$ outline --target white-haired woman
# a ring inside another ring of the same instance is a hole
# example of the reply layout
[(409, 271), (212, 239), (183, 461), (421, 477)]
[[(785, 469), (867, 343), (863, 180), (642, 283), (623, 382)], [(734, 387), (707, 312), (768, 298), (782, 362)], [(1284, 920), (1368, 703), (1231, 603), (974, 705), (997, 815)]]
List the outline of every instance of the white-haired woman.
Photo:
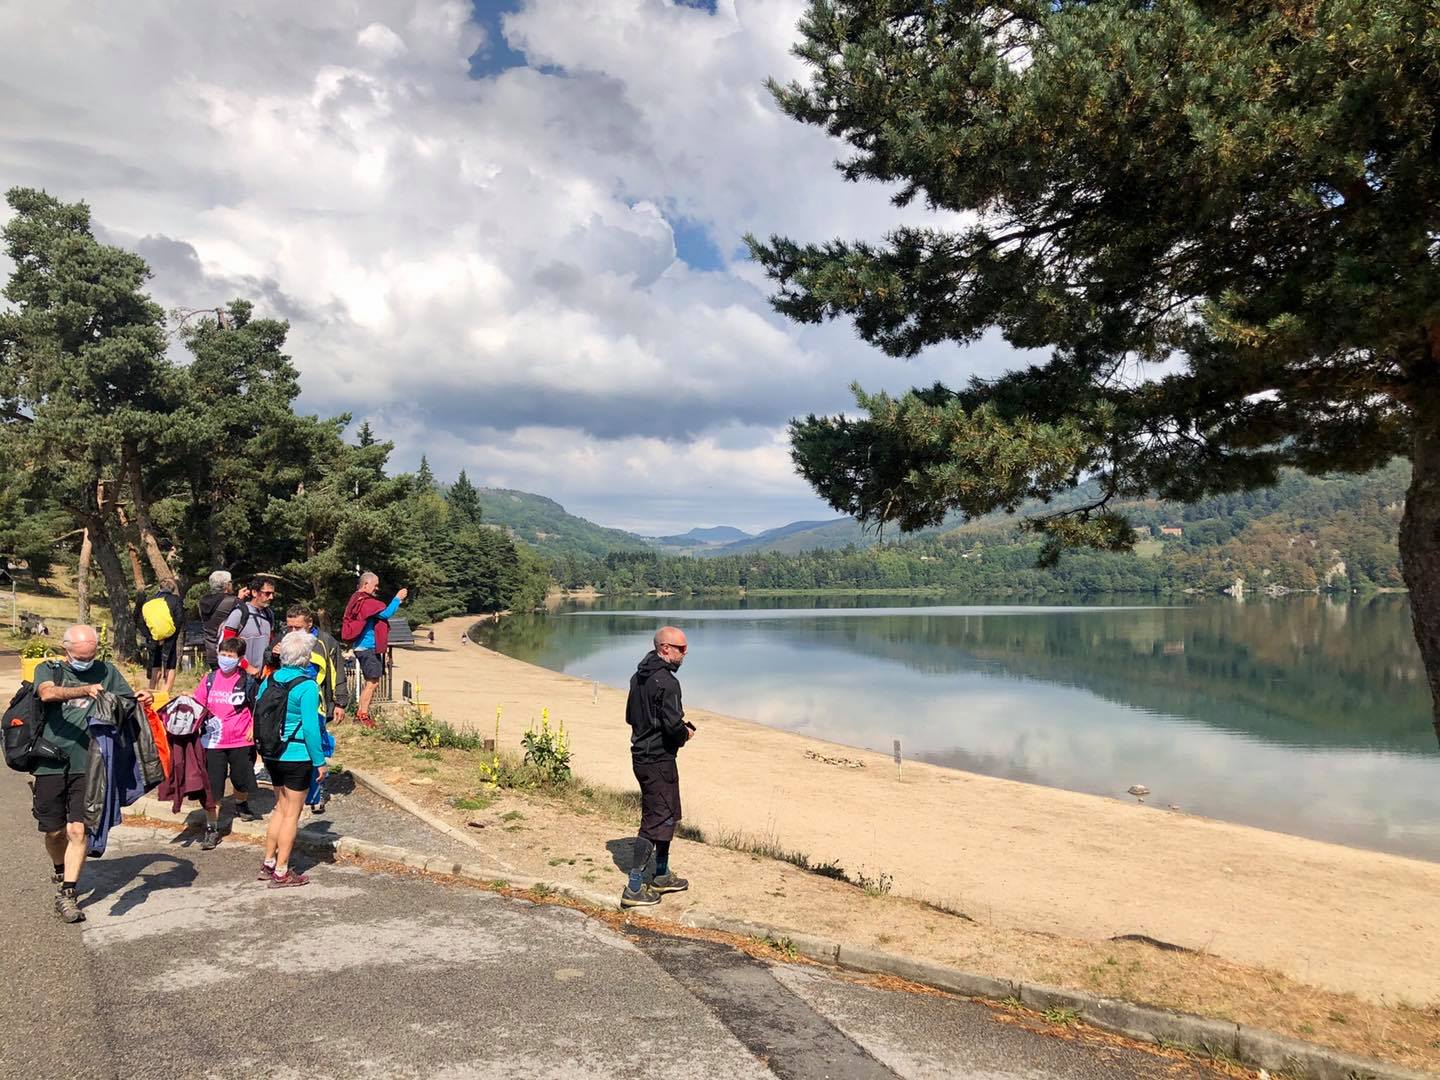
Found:
[(272, 683), (286, 687), (286, 716), (281, 732), (281, 748), (277, 757), (265, 759), (265, 765), (273, 784), (276, 801), (267, 830), (264, 859), (259, 876), (263, 880), (268, 880), (270, 889), (306, 885), (309, 877), (290, 868), (290, 859), (306, 794), (318, 768), (321, 780), (326, 772), (319, 719), (318, 687), (308, 671), (314, 639), (308, 631), (300, 630), (286, 634), (278, 646), (280, 666), (260, 687), (259, 699), (263, 700)]

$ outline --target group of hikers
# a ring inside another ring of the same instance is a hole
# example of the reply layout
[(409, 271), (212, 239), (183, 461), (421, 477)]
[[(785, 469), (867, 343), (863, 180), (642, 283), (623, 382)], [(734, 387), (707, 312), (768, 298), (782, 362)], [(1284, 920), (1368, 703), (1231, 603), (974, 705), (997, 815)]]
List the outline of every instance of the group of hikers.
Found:
[[(283, 626), (276, 624), (274, 581), (260, 576), (237, 588), (229, 571), (211, 573), (208, 591), (198, 605), (203, 628), (206, 670), (192, 694), (172, 697), (183, 611), (175, 581), (161, 581), (155, 596), (140, 596), (135, 607), (150, 688), (133, 691), (117, 665), (97, 657), (100, 641), (94, 626), (75, 624), (60, 639), (64, 658), (38, 664), (30, 687), (34, 732), (23, 767), (12, 760), (7, 728), (7, 762), (32, 774), (33, 813), (51, 861), (56, 913), (67, 924), (84, 920), (76, 890), (87, 855), (103, 853), (105, 834), (123, 806), (155, 785), (146, 780), (155, 737), (137, 723), (130, 732), (116, 732), (116, 710), (100, 706), (128, 699), (153, 716), (158, 691), (169, 698), (156, 718), (167, 764), (160, 784), (162, 798), (168, 789), (177, 810), (187, 796), (201, 802), (207, 814), (201, 849), (212, 850), (220, 841), (220, 802), (228, 779), (234, 793), (235, 817), (260, 820), (255, 800), (263, 776), (275, 791), (258, 878), (273, 888), (304, 886), (310, 879), (291, 866), (291, 855), (305, 804), (323, 813), (327, 758), (335, 750), (327, 725), (344, 721), (350, 703), (342, 643), (319, 625), (315, 612), (300, 603), (287, 608)], [(369, 709), (384, 672), (389, 621), (408, 594), (402, 587), (388, 603), (378, 600), (379, 576), (365, 572), (345, 607), (340, 636), (352, 650), (362, 678), (356, 716), (361, 725), (376, 726)], [(97, 831), (97, 793), (109, 787), (113, 811)], [(19, 726), (23, 686), (5, 717)], [(125, 747), (126, 738), (142, 745)]]
[[(25, 765), (33, 778), (33, 812), (52, 863), (56, 915), (69, 924), (84, 920), (76, 890), (87, 855), (104, 853), (104, 834), (119, 818), (119, 807), (146, 791), (144, 752), (129, 754), (127, 767), (116, 766), (115, 710), (98, 708), (105, 696), (132, 700), (153, 717), (157, 693), (165, 693), (162, 740), (170, 740), (161, 797), (168, 792), (177, 811), (188, 796), (201, 802), (207, 815), (201, 848), (209, 851), (220, 843), (220, 803), (227, 781), (234, 793), (234, 817), (251, 821), (262, 819), (255, 802), (262, 774), (275, 791), (258, 878), (274, 889), (307, 885), (310, 878), (290, 864), (304, 806), (323, 812), (327, 760), (335, 748), (327, 726), (344, 721), (350, 701), (342, 645), (303, 603), (287, 608), (283, 629), (276, 625), (274, 581), (259, 576), (237, 589), (228, 571), (211, 574), (208, 593), (199, 602), (206, 671), (191, 694), (172, 697), (183, 611), (175, 581), (162, 581), (155, 596), (140, 596), (135, 607), (150, 688), (133, 692), (117, 666), (97, 657), (99, 639), (94, 626), (74, 624), (62, 636), (63, 659), (38, 664), (33, 679), (35, 757)], [(652, 907), (667, 893), (686, 890), (689, 883), (670, 869), (670, 846), (682, 815), (677, 753), (697, 732), (684, 713), (678, 674), (689, 647), (683, 630), (662, 626), (630, 681), (625, 718), (631, 730), (632, 765), (641, 793), (641, 820), (621, 907)], [(376, 726), (369, 709), (384, 672), (390, 621), (408, 594), (402, 587), (388, 603), (378, 600), (379, 576), (365, 572), (344, 610), (340, 636), (351, 649), (362, 678), (355, 716), (361, 725)], [(96, 835), (95, 818), (97, 746), (104, 742), (110, 785), (129, 794), (112, 794), (109, 821)]]

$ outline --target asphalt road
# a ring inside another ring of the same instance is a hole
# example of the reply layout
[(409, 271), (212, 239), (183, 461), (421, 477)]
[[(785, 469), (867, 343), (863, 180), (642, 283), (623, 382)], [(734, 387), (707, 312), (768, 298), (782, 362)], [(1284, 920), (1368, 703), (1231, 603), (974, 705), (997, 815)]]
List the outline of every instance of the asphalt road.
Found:
[(969, 1001), (877, 989), (814, 967), (768, 964), (722, 945), (609, 926), (572, 910), (510, 899), (472, 887), (340, 863), (315, 866), (310, 887), (271, 891), (255, 878), (258, 850), (235, 840), (203, 853), (193, 836), (157, 837), (130, 828), (115, 831), (106, 857), (89, 863), (81, 888), (87, 922), (65, 927), (51, 914), (48, 872), (19, 779), (0, 776), (0, 904), (9, 917), (2, 972), (7, 990), (0, 1070), (7, 1077), (464, 1077), (697, 1077), (865, 1080), (896, 1077), (990, 1080), (1181, 1078), (1216, 1075), (1196, 1065), (1017, 1025), (1004, 1013)]

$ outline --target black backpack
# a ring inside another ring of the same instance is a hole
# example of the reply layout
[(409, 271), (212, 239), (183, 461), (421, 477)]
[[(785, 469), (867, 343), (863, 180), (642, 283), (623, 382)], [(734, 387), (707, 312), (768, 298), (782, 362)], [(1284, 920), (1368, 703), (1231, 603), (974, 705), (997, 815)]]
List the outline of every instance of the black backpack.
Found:
[(64, 763), (68, 761), (67, 755), (44, 736), (45, 721), (43, 704), (37, 696), (35, 683), (23, 681), (3, 715), (3, 748), (6, 765), (17, 771), (32, 773), (38, 766), (49, 763)]
[(292, 690), (306, 682), (303, 676), (288, 683), (282, 683), (272, 677), (260, 695), (255, 705), (253, 730), (256, 746), (261, 758), (276, 760), (289, 744), (300, 740), (303, 723), (297, 724), (294, 732), (288, 738), (283, 735), (287, 719), (289, 697)]

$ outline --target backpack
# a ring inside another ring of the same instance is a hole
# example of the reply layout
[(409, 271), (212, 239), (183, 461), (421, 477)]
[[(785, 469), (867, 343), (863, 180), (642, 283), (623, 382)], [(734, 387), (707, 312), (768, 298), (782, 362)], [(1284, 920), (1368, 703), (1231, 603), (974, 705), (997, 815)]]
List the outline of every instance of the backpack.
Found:
[(3, 751), (6, 764), (14, 770), (31, 773), (42, 764), (67, 762), (67, 756), (52, 742), (44, 736), (45, 721), (43, 704), (36, 693), (36, 684), (23, 681), (3, 714)]
[(299, 723), (289, 738), (285, 737), (284, 730), (287, 720), (289, 696), (292, 690), (308, 681), (303, 676), (285, 684), (271, 678), (260, 695), (255, 707), (253, 732), (256, 747), (261, 757), (270, 760), (277, 759), (289, 744), (299, 741), (303, 722)]
[(152, 641), (159, 642), (167, 640), (175, 635), (177, 630), (167, 599), (162, 595), (149, 600), (142, 606), (141, 613)]
[(361, 605), (368, 595), (356, 592), (347, 604), (343, 614), (340, 637), (341, 641), (347, 645), (352, 645), (364, 635), (368, 620), (360, 617), (359, 612)]

